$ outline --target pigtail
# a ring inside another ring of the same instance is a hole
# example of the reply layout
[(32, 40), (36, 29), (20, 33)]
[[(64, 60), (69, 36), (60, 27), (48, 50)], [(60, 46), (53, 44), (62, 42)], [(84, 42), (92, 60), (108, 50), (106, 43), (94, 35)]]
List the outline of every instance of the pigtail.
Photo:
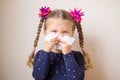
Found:
[(90, 58), (88, 54), (88, 53), (85, 52), (84, 47), (84, 40), (83, 35), (82, 28), (80, 24), (81, 23), (76, 23), (77, 30), (79, 37), (79, 43), (83, 54), (84, 60), (84, 66), (86, 70), (88, 70), (92, 68), (92, 64), (90, 60)]
[(31, 53), (28, 58), (27, 63), (28, 66), (31, 67), (33, 66), (34, 60), (35, 51), (38, 44), (40, 34), (41, 30), (44, 20), (45, 19), (41, 18), (38, 28), (37, 35), (34, 42), (33, 49)]

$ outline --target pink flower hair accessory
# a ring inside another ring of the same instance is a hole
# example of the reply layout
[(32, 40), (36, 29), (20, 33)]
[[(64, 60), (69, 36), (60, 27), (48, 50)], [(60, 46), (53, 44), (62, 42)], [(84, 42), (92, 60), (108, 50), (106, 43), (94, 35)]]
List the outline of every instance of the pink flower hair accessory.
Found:
[(78, 8), (74, 8), (74, 10), (70, 10), (70, 12), (69, 12), (72, 17), (73, 17), (74, 21), (78, 23), (79, 21), (80, 23), (82, 19), (81, 16), (84, 16), (84, 13), (80, 11), (83, 9), (78, 10)]
[(40, 13), (38, 14), (39, 16), (40, 17), (44, 19), (46, 19), (46, 16), (51, 12), (50, 7), (48, 7), (44, 6), (44, 7), (39, 8)]

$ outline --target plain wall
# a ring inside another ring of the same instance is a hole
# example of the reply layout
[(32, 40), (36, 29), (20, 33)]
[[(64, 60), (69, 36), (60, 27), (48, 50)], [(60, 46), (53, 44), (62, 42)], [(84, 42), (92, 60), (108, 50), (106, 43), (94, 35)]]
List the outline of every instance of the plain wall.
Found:
[[(83, 18), (82, 24), (83, 32), (84, 32), (85, 46), (86, 51), (90, 54), (91, 59), (95, 67), (91, 70), (87, 71), (86, 72), (85, 80), (120, 80), (120, 35), (119, 37), (120, 31), (120, 0), (0, 0), (0, 80), (34, 80), (32, 77), (32, 69), (29, 68), (25, 63), (30, 52), (31, 52), (33, 44), (34, 39), (36, 35), (37, 28), (39, 23), (39, 19), (38, 15), (39, 11), (39, 7), (44, 6), (50, 6), (52, 10), (53, 9), (59, 8), (60, 9), (66, 9), (64, 10), (74, 9), (75, 7), (82, 8), (82, 11), (84, 11), (85, 15)], [(36, 50), (41, 49), (43, 42), (43, 34), (41, 33), (40, 41), (38, 46)], [(79, 50), (78, 39), (76, 41), (73, 47), (75, 50)], [(77, 33), (75, 31), (75, 37), (77, 38), (77, 37)]]

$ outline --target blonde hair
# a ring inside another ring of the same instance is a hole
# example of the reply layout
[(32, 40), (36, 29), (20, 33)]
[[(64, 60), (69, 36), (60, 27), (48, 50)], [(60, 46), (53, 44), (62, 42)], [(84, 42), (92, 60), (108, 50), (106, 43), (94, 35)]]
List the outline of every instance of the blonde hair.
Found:
[(58, 18), (66, 19), (67, 20), (71, 20), (69, 21), (73, 22), (74, 26), (73, 24), (73, 29), (74, 31), (76, 26), (79, 37), (79, 43), (83, 54), (84, 60), (84, 67), (87, 71), (88, 70), (93, 67), (92, 66), (92, 65), (88, 54), (85, 52), (84, 47), (84, 41), (82, 29), (81, 24), (74, 21), (72, 17), (67, 11), (59, 9), (57, 9), (52, 11), (47, 15), (46, 19), (41, 18), (40, 23), (38, 27), (37, 35), (34, 42), (34, 47), (33, 45), (34, 48), (31, 53), (29, 57), (28, 58), (27, 65), (30, 67), (32, 67), (34, 62), (35, 49), (36, 49), (39, 39), (39, 37), (43, 23), (44, 21), (44, 29), (46, 29), (46, 23), (47, 19), (55, 17)]

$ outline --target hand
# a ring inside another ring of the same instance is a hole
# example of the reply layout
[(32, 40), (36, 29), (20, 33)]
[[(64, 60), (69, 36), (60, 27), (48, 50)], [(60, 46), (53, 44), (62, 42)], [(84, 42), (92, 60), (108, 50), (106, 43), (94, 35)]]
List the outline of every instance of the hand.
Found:
[(67, 54), (71, 52), (71, 45), (68, 44), (64, 41), (60, 41), (60, 43), (58, 43), (62, 46), (62, 50), (63, 54)]
[(56, 44), (60, 41), (56, 38), (54, 38), (50, 40), (45, 42), (43, 49), (44, 50), (48, 52), (50, 52), (54, 44)]

